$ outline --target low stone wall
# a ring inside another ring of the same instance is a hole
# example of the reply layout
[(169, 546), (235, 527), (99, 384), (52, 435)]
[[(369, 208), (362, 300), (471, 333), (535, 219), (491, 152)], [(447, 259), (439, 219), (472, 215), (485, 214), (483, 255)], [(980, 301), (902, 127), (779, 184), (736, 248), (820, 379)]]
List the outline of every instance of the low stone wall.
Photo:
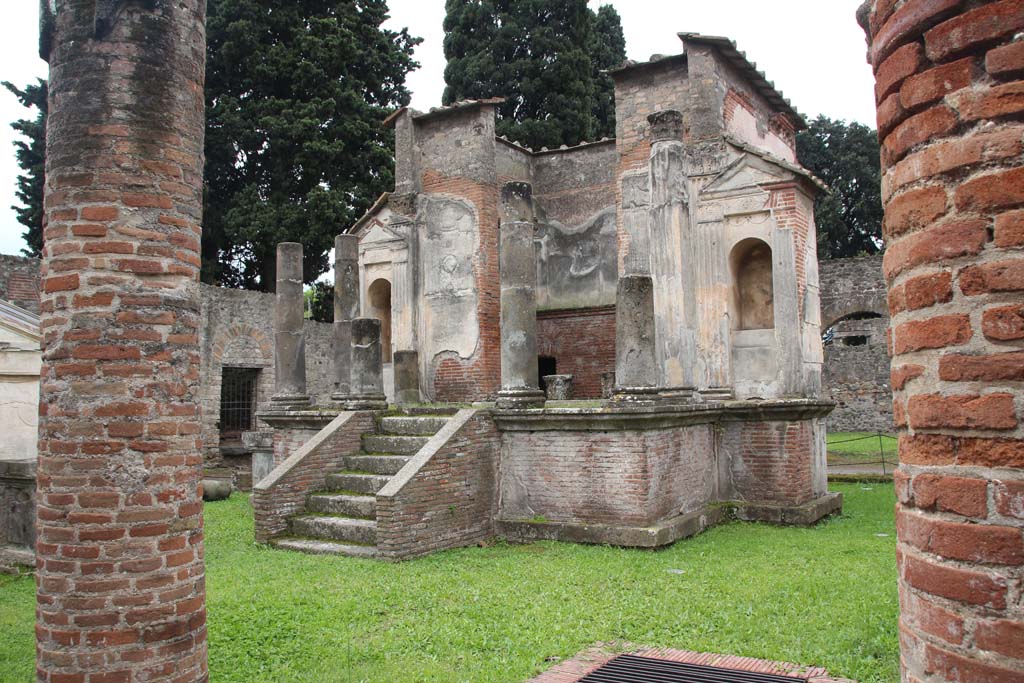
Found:
[(500, 438), (491, 416), (487, 411), (465, 409), (458, 412), (377, 495), (377, 545), (380, 557), (393, 560), (406, 559), (440, 550), (473, 544), (493, 537), (498, 495), (497, 472)]
[(880, 341), (860, 346), (829, 345), (825, 347), (823, 371), (823, 393), (837, 404), (836, 410), (829, 416), (828, 423), (830, 431), (843, 431), (892, 432), (894, 428), (892, 406), (892, 389), (890, 383), (890, 361), (883, 336)]
[(36, 468), (35, 460), (0, 460), (0, 567), (22, 564), (32, 564), (34, 560), (35, 536)]
[(262, 481), (254, 485), (252, 499), (255, 516), (255, 536), (258, 543), (266, 543), (274, 536), (283, 532), (287, 526), (287, 518), (304, 510), (307, 494), (325, 488), (327, 474), (343, 468), (343, 457), (359, 452), (362, 433), (374, 430), (374, 412), (343, 412), (279, 465)]

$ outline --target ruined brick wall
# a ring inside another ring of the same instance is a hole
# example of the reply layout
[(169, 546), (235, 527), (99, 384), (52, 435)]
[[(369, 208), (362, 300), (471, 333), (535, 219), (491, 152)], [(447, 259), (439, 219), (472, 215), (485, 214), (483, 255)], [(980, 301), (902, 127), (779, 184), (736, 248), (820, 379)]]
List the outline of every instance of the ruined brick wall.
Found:
[(464, 410), (457, 414), (435, 438), (444, 445), (429, 453), (430, 443), (410, 463), (423, 459), (421, 466), (405, 481), (398, 475), (377, 495), (377, 546), (384, 559), (405, 559), (444, 549), (471, 545), (493, 537), (498, 494), (497, 479), (500, 438), (492, 418), (487, 411)]
[(716, 466), (714, 460), (714, 438), (711, 424), (651, 429), (615, 429), (607, 431), (574, 430), (569, 428), (541, 431), (502, 431), (501, 503), (500, 518), (506, 521), (527, 520), (539, 515), (549, 522), (647, 526), (682, 513), (693, 511), (715, 501)]
[(41, 264), (40, 259), (10, 255), (0, 255), (0, 299), (10, 302), (22, 308), (38, 314), (40, 297), (40, 268)]
[(207, 676), (204, 550), (200, 472), (201, 461), (200, 424), (196, 391), (199, 378), (199, 279), (204, 125), (205, 1), (189, 0), (155, 4), (117, 3), (118, 12), (91, 0), (65, 0), (56, 4), (50, 65), (41, 310), (43, 336), (37, 514), (37, 680), (47, 683), (109, 681), (205, 681)]
[(766, 421), (725, 422), (721, 442), (721, 457), (727, 458), (730, 475), (728, 498), (749, 503), (776, 505), (801, 505), (826, 492), (816, 489), (811, 460), (820, 451), (814, 446), (817, 435), (814, 421)]
[(326, 474), (343, 469), (344, 457), (361, 451), (361, 434), (374, 430), (374, 415), (368, 411), (342, 414), (322, 431), (315, 433), (316, 440), (303, 439), (302, 449), (296, 449), (290, 452), (288, 462), (278, 461), (277, 465), (286, 465), (282, 470), (275, 469), (267, 479), (254, 485), (252, 501), (255, 519), (255, 536), (257, 542), (264, 543), (287, 529), (287, 518), (304, 510), (309, 493), (325, 489)]
[[(275, 295), (252, 291), (228, 289), (202, 285), (200, 289), (202, 312), (200, 331), (200, 398), (202, 413), (204, 455), (208, 464), (220, 464), (219, 428), (223, 367), (259, 368), (257, 405), (261, 408), (268, 402), (274, 391), (274, 343), (273, 324)], [(333, 390), (333, 342), (331, 325), (307, 320), (305, 326), (307, 392), (317, 405), (326, 405)], [(256, 422), (257, 429), (268, 428), (263, 422)]]
[(884, 231), (889, 246), (883, 264), (890, 292), (893, 383), (901, 465), (896, 475), (902, 666), (906, 683), (1024, 680), (1024, 606), (1021, 602), (1024, 550), (1024, 435), (1019, 418), (1024, 407), (1022, 342), (1024, 338), (1024, 257), (1024, 156), (1022, 152), (1024, 101), (1024, 4), (1017, 0), (966, 2), (956, 0), (876, 0), (867, 5), (882, 147)]
[[(819, 263), (821, 288), (822, 332), (834, 327), (835, 339), (825, 347), (822, 378), (823, 396), (836, 402), (836, 408), (828, 419), (829, 429), (835, 431), (892, 431), (892, 390), (890, 384), (890, 366), (885, 333), (889, 320), (885, 281), (882, 272), (882, 254), (857, 258), (825, 260)], [(849, 336), (866, 337), (866, 343), (860, 344), (861, 339), (851, 340)]]
[(597, 399), (602, 397), (602, 374), (615, 371), (615, 310), (612, 306), (589, 309), (543, 312), (538, 312), (538, 355), (556, 358), (558, 374), (573, 374), (573, 399)]

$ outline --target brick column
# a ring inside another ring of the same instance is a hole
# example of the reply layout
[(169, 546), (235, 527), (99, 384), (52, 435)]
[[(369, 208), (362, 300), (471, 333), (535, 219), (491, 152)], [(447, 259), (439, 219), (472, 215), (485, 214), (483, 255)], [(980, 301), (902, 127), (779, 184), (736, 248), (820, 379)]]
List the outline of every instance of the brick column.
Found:
[(859, 15), (872, 37), (869, 56), (875, 71), (883, 172), (884, 232), (888, 244), (883, 265), (890, 292), (893, 407), (900, 432), (900, 467), (896, 474), (903, 680), (909, 683), (1024, 681), (1024, 604), (1021, 593), (1024, 577), (1024, 433), (1020, 421), (1024, 403), (1024, 167), (1021, 144), (1024, 137), (1024, 4), (1018, 0), (963, 2), (956, 0), (872, 0)]
[(89, 0), (57, 0), (55, 16), (47, 17), (42, 47), (51, 67), (46, 176), (46, 220), (41, 303), (44, 355), (41, 384), (37, 530), (37, 680), (68, 683), (103, 681), (204, 681), (207, 677), (199, 414), (195, 393), (198, 379), (199, 269), (204, 114), (205, 0), (152, 3), (100, 3)]
[(306, 374), (303, 283), (303, 245), (294, 241), (277, 244), (276, 273), (276, 287), (274, 317), (275, 351), (275, 392), (271, 398), (272, 406), (279, 409), (300, 409), (310, 406), (311, 400), (307, 393)]
[(335, 263), (333, 339), (335, 378), (335, 389), (331, 397), (333, 401), (342, 402), (347, 400), (351, 391), (352, 337), (352, 320), (358, 317), (360, 300), (359, 291), (358, 236), (344, 234), (335, 236)]

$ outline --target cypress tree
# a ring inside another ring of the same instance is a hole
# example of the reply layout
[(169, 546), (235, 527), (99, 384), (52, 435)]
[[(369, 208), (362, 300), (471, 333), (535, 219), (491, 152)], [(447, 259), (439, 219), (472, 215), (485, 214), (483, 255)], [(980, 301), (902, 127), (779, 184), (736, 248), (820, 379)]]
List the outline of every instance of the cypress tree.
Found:
[(26, 137), (27, 141), (15, 141), (17, 163), (22, 171), (17, 180), (16, 196), (23, 206), (12, 206), (18, 221), (27, 228), (22, 235), (28, 246), (21, 250), (26, 257), (41, 257), (43, 242), (43, 204), (45, 155), (46, 145), (45, 135), (47, 112), (47, 81), (38, 79), (36, 84), (27, 85), (24, 89), (20, 89), (8, 82), (1, 83), (8, 90), (27, 108), (37, 108), (36, 118), (15, 121), (10, 125), (14, 130)]

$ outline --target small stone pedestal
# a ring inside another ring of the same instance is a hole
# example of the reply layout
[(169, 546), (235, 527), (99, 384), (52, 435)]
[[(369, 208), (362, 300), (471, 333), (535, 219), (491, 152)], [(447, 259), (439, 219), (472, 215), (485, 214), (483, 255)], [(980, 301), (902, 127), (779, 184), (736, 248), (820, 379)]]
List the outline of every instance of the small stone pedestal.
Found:
[(569, 374), (544, 375), (546, 398), (550, 401), (565, 401), (572, 399), (574, 375)]
[(395, 403), (399, 405), (406, 405), (419, 402), (421, 397), (419, 383), (420, 378), (418, 353), (414, 351), (396, 351), (393, 356)]
[(649, 405), (659, 402), (659, 391), (657, 386), (659, 374), (656, 355), (655, 336), (654, 292), (652, 278), (647, 275), (623, 275), (619, 280), (617, 287), (616, 326), (616, 382), (611, 401), (622, 404)]
[(383, 376), (382, 353), (380, 341), (381, 323), (379, 319), (357, 318), (352, 321), (351, 384), (351, 392), (345, 402), (345, 410), (374, 410), (387, 408), (387, 402), (383, 387)]

